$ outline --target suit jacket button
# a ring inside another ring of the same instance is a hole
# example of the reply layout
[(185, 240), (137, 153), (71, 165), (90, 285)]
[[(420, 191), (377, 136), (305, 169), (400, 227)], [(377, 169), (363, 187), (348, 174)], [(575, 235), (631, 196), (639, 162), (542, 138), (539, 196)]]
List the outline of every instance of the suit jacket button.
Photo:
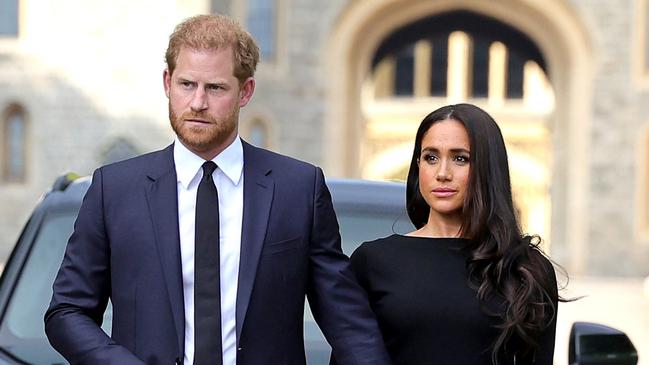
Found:
[(237, 351), (242, 351), (243, 349), (243, 347), (239, 347), (238, 346)]
[(177, 365), (181, 365), (182, 363), (180, 359), (178, 358), (175, 359), (175, 364)]

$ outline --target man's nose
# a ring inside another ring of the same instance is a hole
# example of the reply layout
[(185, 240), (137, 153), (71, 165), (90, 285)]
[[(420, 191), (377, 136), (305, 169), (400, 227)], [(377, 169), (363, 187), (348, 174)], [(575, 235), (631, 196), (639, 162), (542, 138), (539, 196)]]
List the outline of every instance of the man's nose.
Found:
[(190, 104), (190, 108), (195, 112), (202, 111), (206, 109), (207, 109), (207, 97), (205, 92), (201, 87), (197, 88), (193, 96)]

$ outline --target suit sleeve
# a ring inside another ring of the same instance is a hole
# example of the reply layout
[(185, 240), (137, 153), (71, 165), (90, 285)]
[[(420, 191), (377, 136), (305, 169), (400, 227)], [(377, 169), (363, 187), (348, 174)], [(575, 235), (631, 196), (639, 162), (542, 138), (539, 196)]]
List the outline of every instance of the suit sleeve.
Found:
[(72, 364), (86, 364), (101, 365), (106, 364), (139, 365), (144, 364), (125, 348), (114, 342), (100, 327), (111, 289), (110, 274), (110, 247), (104, 226), (102, 176), (101, 169), (95, 171), (91, 185), (84, 199), (74, 227), (74, 231), (68, 242), (62, 263), (53, 285), (53, 295), (50, 306), (45, 315), (45, 331), (52, 346)]
[(370, 308), (366, 294), (356, 281), (349, 265), (349, 259), (342, 253), (339, 228), (329, 192), (325, 184), (322, 170), (317, 167), (315, 181), (313, 223), (310, 239), (310, 261), (307, 294), (314, 317), (333, 349), (333, 355), (338, 364), (389, 364), (390, 362), (374, 315)]

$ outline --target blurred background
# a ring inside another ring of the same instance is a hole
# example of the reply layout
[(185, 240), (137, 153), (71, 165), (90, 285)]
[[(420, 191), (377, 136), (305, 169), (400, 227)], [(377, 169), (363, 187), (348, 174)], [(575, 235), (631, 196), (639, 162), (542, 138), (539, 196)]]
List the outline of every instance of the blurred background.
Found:
[(425, 115), (444, 104), (468, 101), (485, 109), (499, 122), (507, 143), (516, 204), (525, 231), (542, 235), (546, 251), (571, 277), (563, 296), (585, 298), (560, 306), (556, 364), (566, 363), (567, 335), (573, 320), (596, 321), (626, 331), (639, 350), (640, 364), (649, 364), (649, 200), (649, 0), (222, 0), (56, 0), (0, 0), (0, 262), (5, 260), (38, 198), (61, 173), (71, 171), (84, 175), (105, 164), (164, 147), (173, 140), (162, 83), (165, 45), (176, 23), (197, 13), (222, 12), (241, 21), (259, 41), (262, 53), (254, 99), (241, 113), (240, 135), (252, 143), (320, 165), (329, 177), (349, 177), (382, 180), (405, 180), (416, 129)]

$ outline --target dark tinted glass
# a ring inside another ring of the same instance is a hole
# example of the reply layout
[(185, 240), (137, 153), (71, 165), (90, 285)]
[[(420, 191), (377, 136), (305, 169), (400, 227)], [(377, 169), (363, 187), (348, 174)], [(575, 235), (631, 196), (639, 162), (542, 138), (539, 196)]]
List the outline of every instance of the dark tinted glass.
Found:
[[(9, 352), (15, 357), (31, 364), (54, 364), (65, 363), (64, 359), (50, 347), (45, 335), (43, 321), (44, 314), (48, 307), (52, 294), (52, 284), (60, 266), (68, 239), (71, 234), (77, 211), (72, 209), (68, 212), (46, 215), (42, 221), (31, 221), (31, 224), (40, 224), (32, 248), (19, 276), (4, 315), (0, 329), (0, 346)], [(112, 311), (108, 310), (104, 320), (104, 331), (110, 328)], [(19, 242), (21, 246), (30, 242)], [(14, 261), (12, 264), (21, 264)]]
[(623, 357), (625, 358), (637, 356), (635, 349), (626, 335), (622, 334), (594, 334), (590, 335), (584, 335), (580, 337), (580, 352), (583, 357), (588, 357), (592, 359), (600, 359), (603, 364), (606, 359)]
[(275, 57), (276, 39), (276, 6), (275, 1), (263, 0), (249, 0), (247, 7), (247, 28), (257, 41), (260, 49), (262, 61), (273, 61)]
[(211, 12), (213, 13), (217, 13), (226, 15), (230, 15), (230, 5), (231, 1), (229, 0), (211, 0), (210, 2), (211, 8)]

